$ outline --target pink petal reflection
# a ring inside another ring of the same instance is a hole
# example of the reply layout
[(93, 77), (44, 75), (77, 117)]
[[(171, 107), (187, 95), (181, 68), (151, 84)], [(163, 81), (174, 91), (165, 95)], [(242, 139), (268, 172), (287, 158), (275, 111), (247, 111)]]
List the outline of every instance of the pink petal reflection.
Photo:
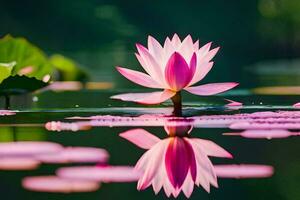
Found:
[(5, 158), (0, 158), (0, 170), (33, 170), (39, 167), (40, 163), (40, 162), (32, 158), (20, 157), (3, 157)]
[(81, 130), (88, 130), (92, 127), (91, 126), (89, 122), (74, 122), (70, 123), (57, 121), (50, 121), (52, 122), (48, 122), (45, 124), (45, 128), (49, 131), (59, 131), (57, 132), (64, 131), (71, 131), (75, 132)]
[(63, 148), (60, 144), (49, 142), (33, 142), (29, 141), (27, 142), (10, 142), (0, 143), (0, 156), (15, 156), (17, 155), (22, 156), (20, 155), (28, 156), (40, 154), (55, 153), (56, 153), (62, 150)]
[(60, 82), (56, 81), (56, 82), (51, 83), (49, 86), (44, 89), (45, 90), (62, 91), (75, 91), (79, 90), (83, 88), (83, 86), (81, 82), (73, 81), (68, 81)]
[(240, 122), (234, 123), (229, 126), (229, 128), (234, 129), (271, 129), (300, 129), (300, 123), (290, 122), (286, 122), (282, 121), (284, 122)]
[(84, 147), (68, 147), (63, 150), (57, 153), (53, 154), (49, 154), (39, 155), (35, 157), (36, 159), (45, 163), (95, 163), (99, 162), (103, 163), (107, 161), (109, 156), (108, 152), (106, 150), (98, 148)]
[(272, 176), (274, 172), (274, 170), (272, 166), (264, 165), (242, 164), (240, 165), (214, 165), (214, 169), (218, 177), (223, 178), (238, 178), (236, 179), (243, 178), (266, 178)]
[(295, 108), (300, 108), (300, 102), (296, 103), (292, 106)]
[(160, 141), (160, 139), (154, 135), (143, 129), (132, 129), (119, 134), (119, 136), (127, 140), (141, 148), (145, 149), (149, 149), (153, 146), (158, 142)]
[(277, 129), (273, 129), (269, 130), (246, 130), (242, 132), (234, 133), (225, 133), (222, 135), (234, 135), (241, 136), (247, 138), (265, 138), (269, 139), (276, 138), (286, 138), (292, 136), (300, 135), (300, 133), (296, 132), (292, 132), (287, 130)]
[[(184, 118), (168, 116), (164, 115), (154, 114), (160, 112), (162, 113), (170, 111), (165, 109), (158, 111), (154, 110), (148, 113), (152, 114), (138, 116), (137, 117), (104, 115), (93, 116), (87, 117), (71, 117), (66, 119), (73, 120), (92, 120), (90, 121), (80, 121), (83, 123), (89, 124), (92, 126), (107, 126), (111, 127), (124, 126), (163, 126), (168, 122), (168, 126), (172, 126), (171, 121), (175, 121), (174, 126), (178, 126), (180, 125), (176, 122), (179, 118), (184, 126), (189, 125), (195, 127), (230, 127), (234, 129), (300, 129), (300, 111), (283, 111), (271, 112), (271, 111), (248, 113), (235, 114), (217, 115), (205, 115), (189, 117), (184, 117)], [(136, 109), (130, 108), (134, 112), (148, 112), (147, 108)]]
[(54, 176), (37, 176), (35, 177), (27, 177), (22, 180), (22, 185), (25, 189), (34, 191), (39, 192), (61, 193), (83, 192), (93, 192), (99, 189), (100, 186), (99, 183), (91, 181), (79, 180), (69, 180)]
[(0, 110), (0, 116), (5, 116), (14, 115), (17, 113), (11, 110)]
[(140, 174), (138, 171), (134, 170), (134, 167), (128, 166), (83, 166), (81, 167), (67, 167), (58, 169), (57, 174), (59, 177), (73, 179), (78, 179), (95, 181), (104, 182), (134, 182), (138, 180), (140, 176)]
[(234, 106), (235, 107), (236, 106), (240, 106), (244, 105), (240, 102), (235, 101), (228, 99), (224, 99), (230, 103), (226, 104), (226, 106), (231, 106), (229, 107)]

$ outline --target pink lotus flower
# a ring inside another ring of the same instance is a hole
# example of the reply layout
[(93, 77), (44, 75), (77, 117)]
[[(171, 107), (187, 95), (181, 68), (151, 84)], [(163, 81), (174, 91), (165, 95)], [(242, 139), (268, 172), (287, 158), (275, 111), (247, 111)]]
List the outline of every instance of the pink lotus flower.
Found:
[[(181, 137), (175, 136), (164, 139), (160, 139), (143, 129), (133, 129), (120, 134), (120, 136), (135, 144), (139, 147), (148, 150), (139, 160), (135, 166), (136, 170), (141, 171), (142, 175), (138, 182), (137, 190), (142, 190), (152, 185), (153, 189), (156, 194), (163, 188), (168, 197), (172, 195), (176, 198), (182, 190), (186, 197), (188, 197), (193, 193), (194, 184), (201, 186), (208, 192), (210, 191), (210, 185), (218, 188), (217, 177), (212, 164), (208, 157), (209, 156), (229, 158), (232, 158), (232, 155), (216, 144), (211, 141), (197, 138)], [(167, 134), (171, 135), (178, 131), (177, 129), (174, 133), (175, 128), (169, 128), (171, 127), (165, 129), (173, 132)], [(182, 126), (180, 129), (183, 130)]]
[(234, 82), (224, 83), (214, 83), (197, 86), (191, 86), (203, 79), (211, 69), (213, 65), (212, 59), (218, 51), (219, 47), (210, 50), (211, 44), (210, 42), (199, 49), (199, 41), (194, 42), (189, 34), (182, 42), (176, 33), (171, 40), (167, 37), (163, 46), (151, 36), (148, 37), (148, 49), (140, 44), (136, 45), (138, 52), (136, 56), (142, 66), (147, 73), (148, 74), (120, 67), (117, 67), (117, 70), (128, 79), (135, 83), (145, 87), (163, 89), (163, 91), (147, 93), (131, 93), (112, 96), (113, 99), (120, 99), (126, 101), (132, 101), (145, 104), (157, 104), (165, 101), (173, 97), (182, 90), (185, 90), (193, 94), (205, 96), (210, 95), (214, 95), (228, 90), (238, 85), (239, 84)]

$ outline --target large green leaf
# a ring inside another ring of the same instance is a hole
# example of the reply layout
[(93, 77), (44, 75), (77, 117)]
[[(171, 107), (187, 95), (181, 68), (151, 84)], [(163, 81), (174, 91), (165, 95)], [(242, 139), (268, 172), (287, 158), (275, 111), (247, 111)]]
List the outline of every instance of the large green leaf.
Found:
[(15, 75), (16, 76), (11, 76), (5, 79), (0, 85), (0, 95), (8, 95), (6, 96), (12, 95), (21, 94), (35, 91), (36, 90), (40, 89), (48, 85), (48, 83), (46, 83), (33, 77), (31, 77)]
[(0, 62), (4, 63), (8, 63), (14, 61), (18, 62), (12, 71), (12, 75), (17, 75), (19, 71), (23, 68), (31, 66), (34, 70), (27, 76), (31, 77), (35, 77), (40, 80), (47, 74), (51, 74), (53, 70), (53, 66), (52, 65), (45, 54), (38, 48), (23, 38), (14, 38), (8, 35), (1, 39), (0, 40)]
[(75, 80), (80, 81), (84, 81), (88, 79), (88, 75), (87, 74), (76, 62), (71, 59), (59, 54), (55, 54), (50, 57), (50, 61), (55, 68), (59, 71), (61, 78), (60, 76), (60, 80), (65, 81), (73, 81)]
[(13, 68), (16, 64), (16, 62), (13, 62), (9, 63), (0, 63), (0, 83), (5, 79), (11, 75)]

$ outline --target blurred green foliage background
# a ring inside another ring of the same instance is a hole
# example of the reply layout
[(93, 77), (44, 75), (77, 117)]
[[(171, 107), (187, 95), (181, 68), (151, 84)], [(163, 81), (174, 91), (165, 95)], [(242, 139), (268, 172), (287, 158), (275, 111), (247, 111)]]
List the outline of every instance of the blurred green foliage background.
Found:
[[(271, 65), (278, 60), (285, 61), (275, 71), (281, 74), (288, 67), (290, 62), (299, 56), (300, 43), (300, 2), (296, 0), (259, 0), (237, 1), (221, 1), (217, 0), (207, 1), (188, 0), (157, 1), (89, 0), (50, 0), (46, 1), (30, 0), (25, 1), (11, 0), (2, 0), (0, 10), (0, 33), (2, 37), (7, 34), (24, 37), (44, 50), (47, 54), (60, 53), (75, 60), (79, 63), (87, 67), (93, 81), (110, 81), (118, 83), (120, 87), (130, 87), (134, 86), (117, 73), (113, 66), (119, 65), (138, 69), (139, 65), (134, 56), (136, 41), (145, 44), (149, 34), (155, 37), (161, 42), (167, 37), (177, 33), (182, 37), (191, 34), (195, 39), (199, 38), (202, 45), (210, 41), (214, 41), (214, 46), (221, 46), (221, 50), (215, 58), (215, 67), (205, 80), (206, 82), (215, 81), (241, 81), (241, 87), (251, 87), (263, 85), (285, 84), (284, 79), (277, 80), (271, 67), (268, 74), (260, 72), (261, 66), (257, 67), (257, 63), (268, 62), (262, 66)], [(300, 74), (300, 69), (298, 63), (292, 75)], [(289, 85), (294, 85), (300, 83), (300, 79), (296, 77)], [(261, 80), (271, 75), (269, 83)]]

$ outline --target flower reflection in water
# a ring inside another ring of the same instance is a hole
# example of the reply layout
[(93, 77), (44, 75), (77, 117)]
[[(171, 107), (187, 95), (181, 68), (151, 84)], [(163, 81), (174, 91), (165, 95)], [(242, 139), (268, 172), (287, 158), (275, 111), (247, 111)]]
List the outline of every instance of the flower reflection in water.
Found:
[(224, 149), (211, 141), (197, 138), (190, 138), (189, 134), (192, 128), (191, 126), (165, 126), (165, 129), (170, 137), (165, 139), (161, 139), (142, 129), (133, 129), (120, 134), (120, 136), (126, 139), (140, 147), (148, 150), (139, 160), (135, 166), (137, 170), (143, 172), (143, 173), (138, 182), (138, 190), (142, 190), (152, 185), (153, 189), (156, 194), (163, 188), (168, 197), (172, 195), (176, 198), (182, 190), (186, 197), (190, 197), (194, 189), (194, 185), (201, 186), (208, 192), (210, 191), (210, 185), (218, 188), (217, 176), (214, 170), (214, 167), (208, 156), (228, 158), (232, 158), (232, 155)]
[(81, 180), (71, 180), (65, 179), (55, 176), (37, 176), (35, 177), (27, 177), (22, 180), (22, 186), (28, 190), (30, 190), (40, 192), (62, 193), (84, 192), (91, 192), (95, 191), (99, 189), (100, 185), (98, 182), (89, 181)]
[(281, 129), (267, 129), (255, 130), (257, 129), (251, 130), (245, 130), (241, 132), (235, 132), (227, 133), (223, 133), (223, 135), (232, 136), (239, 136), (247, 138), (267, 139), (280, 138), (287, 138), (293, 136), (299, 136), (300, 134), (300, 132), (295, 132), (287, 130)]
[(242, 164), (240, 165), (214, 165), (214, 168), (216, 173), (218, 177), (225, 178), (238, 178), (236, 179), (245, 178), (265, 178), (269, 177), (273, 175), (274, 171), (273, 167), (266, 165), (257, 165), (251, 164), (245, 165), (247, 164)]

